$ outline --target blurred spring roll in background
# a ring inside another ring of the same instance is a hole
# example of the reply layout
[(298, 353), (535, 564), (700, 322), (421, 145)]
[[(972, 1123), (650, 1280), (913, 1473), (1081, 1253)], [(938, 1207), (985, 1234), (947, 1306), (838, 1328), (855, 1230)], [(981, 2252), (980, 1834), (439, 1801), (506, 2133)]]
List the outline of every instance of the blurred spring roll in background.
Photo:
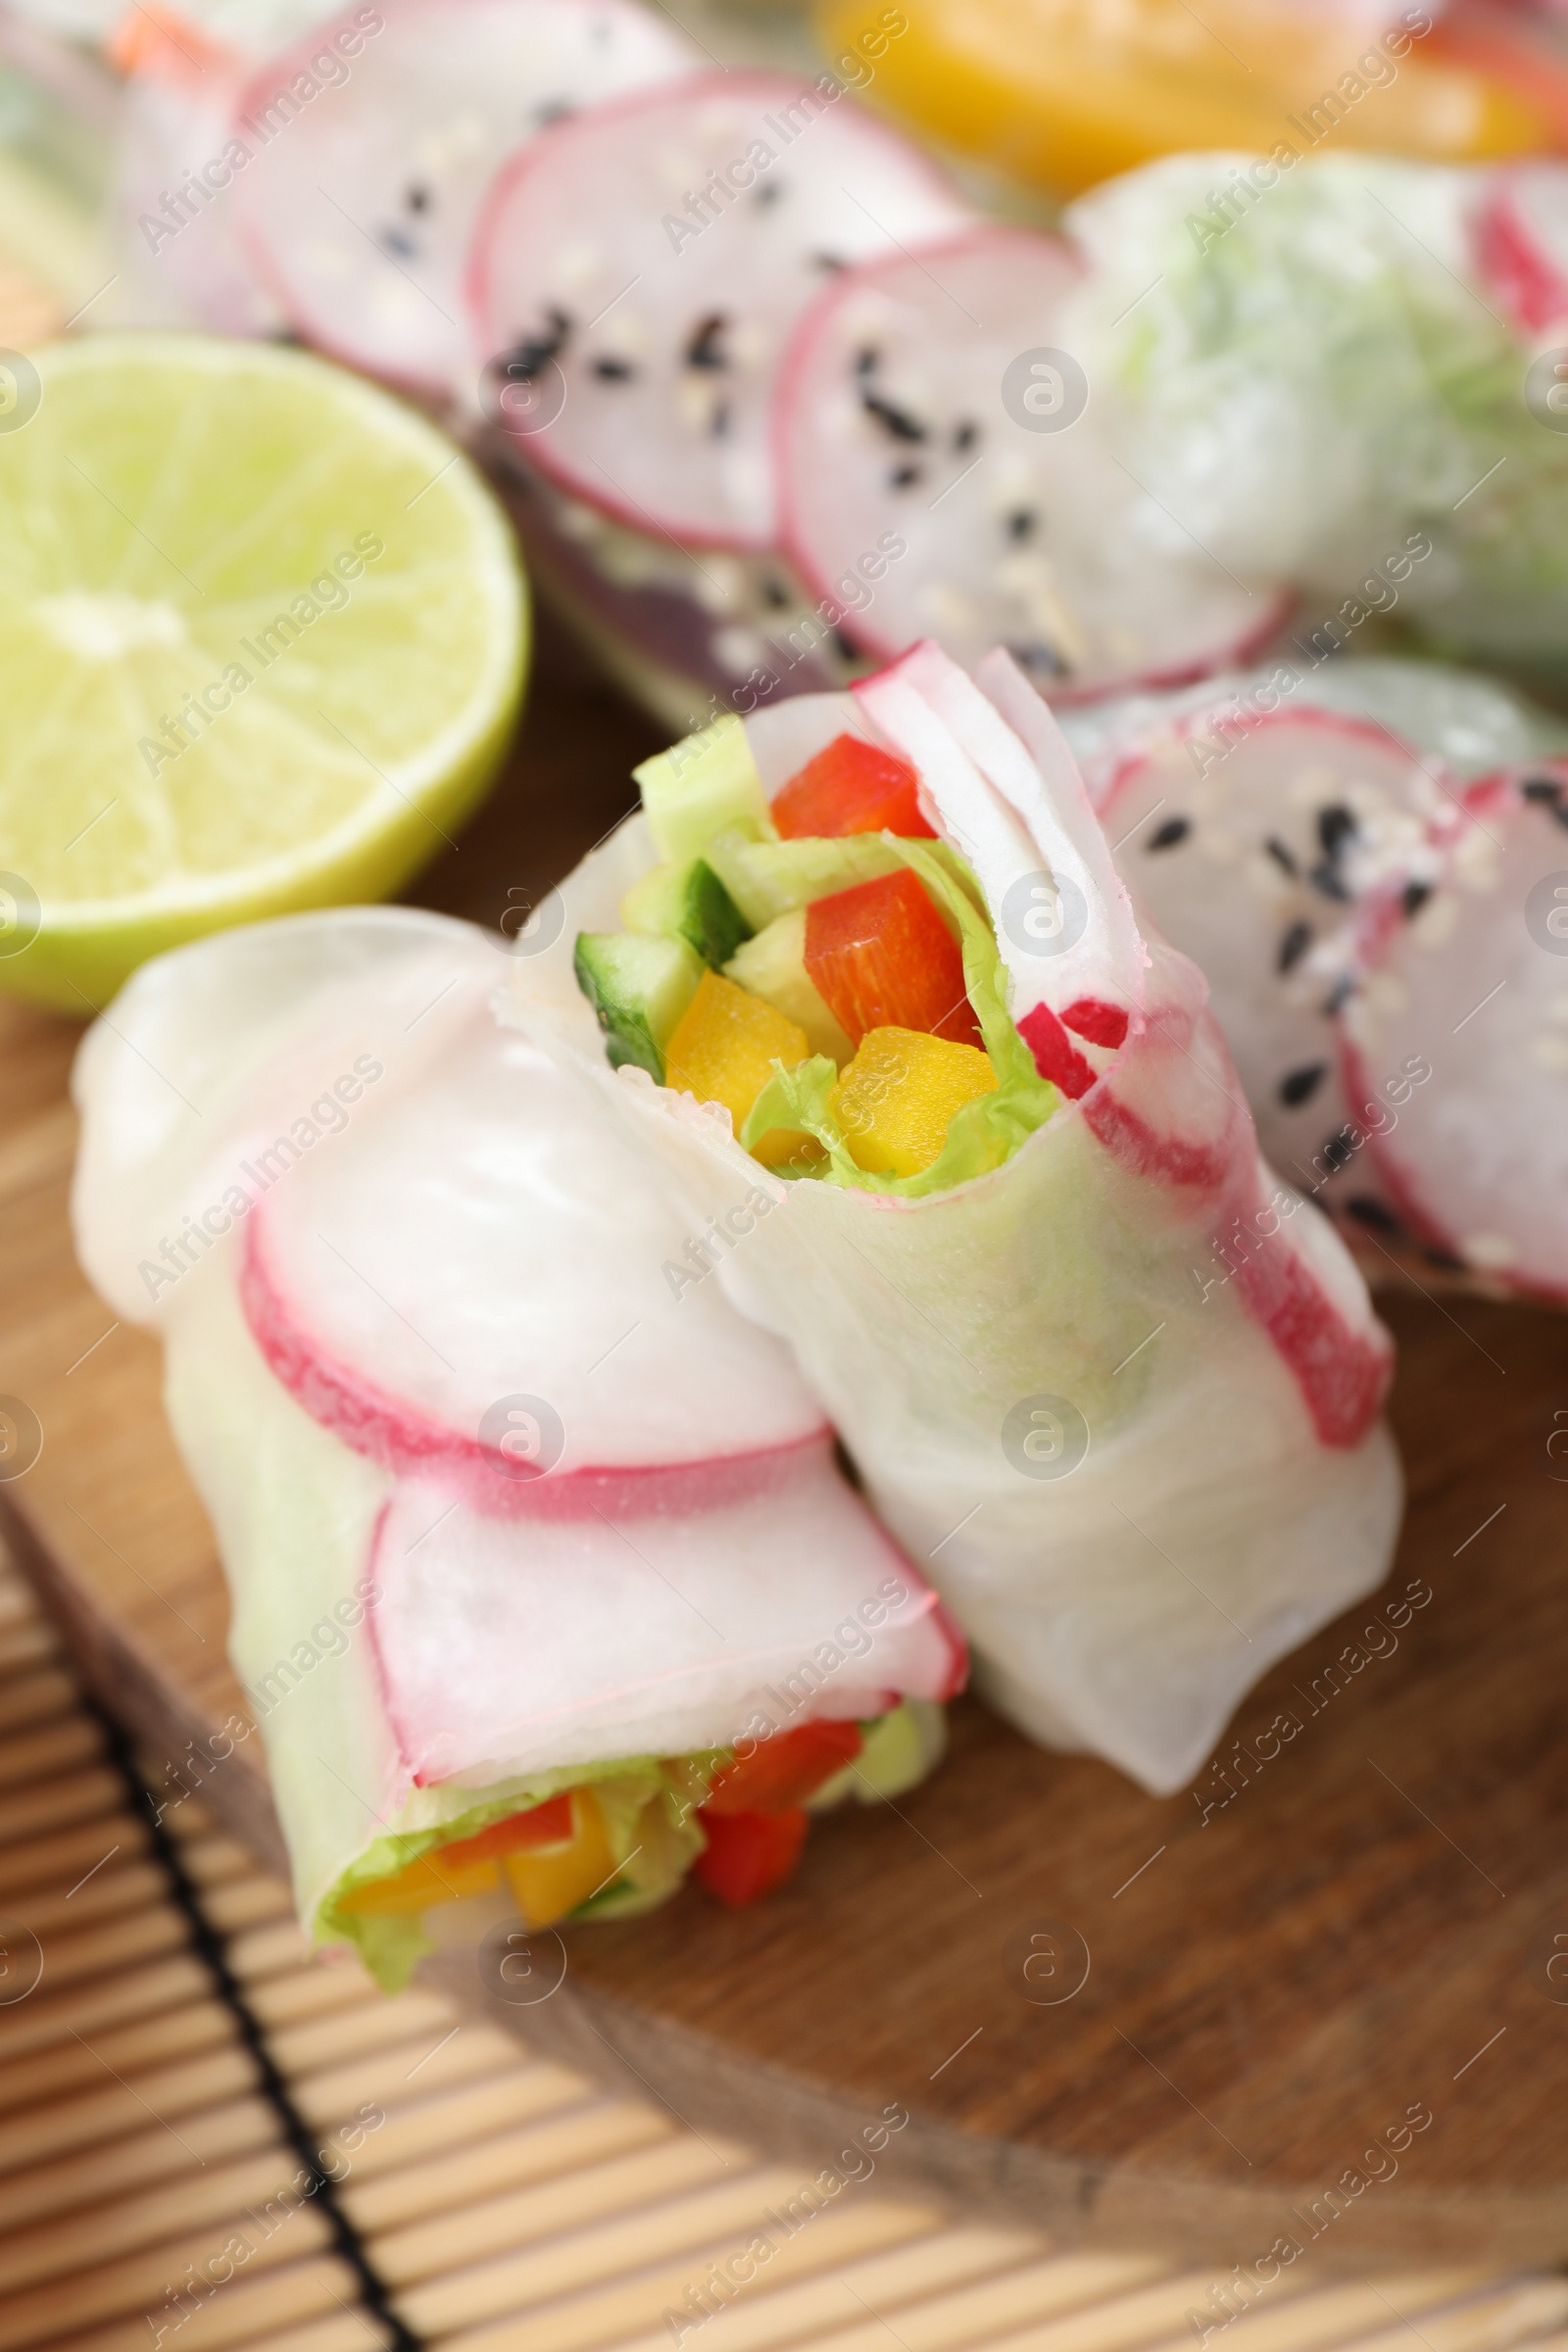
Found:
[[(1004, 655), (985, 661), (978, 684), (928, 645), (848, 696), (805, 698), (751, 721), (726, 720), (641, 768), (645, 808), (570, 878), (564, 939), (513, 974), (514, 1015), (567, 1066), (594, 1068), (628, 1131), (661, 1155), (718, 1249), (731, 1295), (788, 1340), (854, 1454), (875, 1506), (965, 1624), (984, 1690), (1035, 1739), (1102, 1753), (1155, 1791), (1175, 1788), (1200, 1763), (1240, 1695), (1274, 1660), (1384, 1576), (1399, 1517), (1399, 1472), (1379, 1413), (1392, 1353), (1352, 1264), (1329, 1226), (1266, 1168), (1197, 968), (1138, 923), (1052, 714)], [(752, 1225), (734, 1214), (761, 1187), (774, 1206)]]
[(931, 1590), (843, 1480), (825, 1418), (781, 1346), (737, 1315), (715, 1282), (676, 1299), (660, 1270), (694, 1245), (659, 1170), (639, 1159), (592, 1093), (489, 1011), (504, 958), (473, 927), (404, 908), (296, 916), (231, 933), (145, 966), (83, 1045), (75, 1080), (85, 1129), (74, 1205), (82, 1262), (121, 1316), (161, 1330), (171, 1423), (215, 1526), (233, 1596), (232, 1659), (262, 1727), (303, 1921), (318, 1937), (354, 1941), (384, 1985), (400, 1984), (429, 1940), (425, 1915), (461, 1901), (527, 1925), (638, 1911), (671, 1893), (691, 1867), (722, 1900), (749, 1901), (789, 1875), (807, 1834), (807, 1804), (894, 1793), (924, 1776), (942, 1744), (938, 1707), (962, 1679), (963, 1647)]
[(1568, 1297), (1568, 1126), (1557, 1107), (1568, 1057), (1567, 922), (1553, 897), (1568, 850), (1568, 725), (1489, 678), (1427, 662), (1315, 658), (1298, 635), (1271, 667), (1172, 694), (1117, 698), (1063, 717), (1134, 900), (1202, 970), (1270, 1162), (1340, 1219), (1373, 1274), (1391, 1274), (1399, 1253), (1419, 1252), (1422, 1272), (1558, 1300)]

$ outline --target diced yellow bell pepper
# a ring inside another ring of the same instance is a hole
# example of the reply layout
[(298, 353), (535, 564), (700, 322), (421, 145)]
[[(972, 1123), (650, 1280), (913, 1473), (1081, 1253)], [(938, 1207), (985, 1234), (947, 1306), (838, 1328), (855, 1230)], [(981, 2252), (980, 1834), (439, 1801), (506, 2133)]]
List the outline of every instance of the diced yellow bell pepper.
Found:
[(602, 1811), (590, 1788), (572, 1790), (573, 1837), (558, 1846), (517, 1850), (503, 1857), (502, 1865), (525, 1926), (540, 1930), (563, 1918), (612, 1878), (616, 1868)]
[[(1324, 136), (1333, 146), (1372, 148), (1457, 163), (1555, 147), (1549, 98), (1520, 74), (1440, 57), (1441, 35), (1404, 47), (1396, 70), (1382, 55), (1369, 79), (1354, 74), (1355, 45), (1345, 18), (1331, 11), (1251, 0), (1208, 0), (1197, 11), (1181, 0), (901, 0), (907, 27), (882, 45), (871, 94), (956, 147), (1063, 196), (1160, 155), (1181, 150), (1240, 150), (1266, 156), (1282, 144), (1305, 154)], [(863, 0), (818, 0), (817, 26), (831, 57), (858, 51), (864, 24)], [(1539, 82), (1552, 78), (1544, 49)]]
[[(809, 1048), (805, 1029), (745, 989), (709, 970), (664, 1048), (665, 1084), (674, 1090), (691, 1092), (700, 1102), (718, 1102), (729, 1110), (737, 1135), (777, 1060), (790, 1069), (808, 1057)], [(756, 1149), (754, 1155), (768, 1165), (797, 1153), (806, 1138), (785, 1130), (772, 1130)]]
[(416, 1858), (394, 1876), (358, 1887), (342, 1898), (341, 1908), (359, 1915), (417, 1915), (433, 1905), (498, 1889), (500, 1883), (497, 1862), (486, 1859), (460, 1865), (444, 1862), (439, 1848)]
[(980, 1049), (891, 1025), (869, 1030), (828, 1099), (841, 1125), (853, 1158), (864, 1170), (909, 1177), (924, 1170), (939, 1157), (953, 1116), (962, 1105), (997, 1088), (997, 1076), (987, 1056)]

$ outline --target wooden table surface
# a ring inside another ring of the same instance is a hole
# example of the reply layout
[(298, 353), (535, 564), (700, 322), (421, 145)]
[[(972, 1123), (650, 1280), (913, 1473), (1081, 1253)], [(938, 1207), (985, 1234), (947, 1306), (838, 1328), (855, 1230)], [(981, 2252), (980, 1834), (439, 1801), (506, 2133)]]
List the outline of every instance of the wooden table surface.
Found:
[[(1250, 1750), (1283, 1708), (1303, 1728), (1270, 1762), (1234, 1768), (1231, 1803), (1216, 1776), (1169, 1800), (1149, 1799), (1104, 1764), (1034, 1750), (972, 1702), (958, 1704), (947, 1769), (896, 1809), (854, 1810), (818, 1824), (795, 1884), (748, 1913), (723, 1913), (693, 1888), (647, 1920), (569, 1933), (569, 1974), (553, 2000), (499, 2019), (599, 2070), (625, 2065), (683, 2120), (819, 2164), (890, 2104), (909, 2112), (881, 2174), (1062, 2238), (1180, 2251), (1262, 2277), (1287, 2239), (1329, 2265), (1417, 2256), (1503, 2263), (1568, 2258), (1568, 1988), (1547, 1970), (1557, 1934), (1568, 1952), (1568, 1463), (1547, 1443), (1568, 1421), (1568, 1322), (1541, 1311), (1426, 1295), (1405, 1277), (1382, 1300), (1401, 1349), (1393, 1408), (1412, 1490), (1407, 1528), (1390, 1587), (1282, 1665), (1242, 1706), (1232, 1730)], [(114, 1320), (74, 1268), (66, 1218), (74, 1122), (64, 1095), (75, 1025), (0, 1003), (0, 1391), (26, 1400), (45, 1430), (42, 1456), (24, 1478), (0, 1486), (0, 1523), (99, 1691), (173, 1770), (242, 1701), (224, 1659), (225, 1595), (209, 1530), (163, 1423), (156, 1344)], [(517, 752), (491, 804), (418, 890), (425, 903), (493, 922), (515, 885), (542, 890), (630, 804), (627, 769), (656, 737), (547, 626)], [(252, 1743), (204, 1781), (205, 1802), (271, 1861), (278, 1835)], [(1033, 2001), (1021, 1965), (1034, 1931), (1090, 1959), (1082, 1989), (1056, 2006)], [(470, 2004), (486, 2000), (470, 1960), (448, 1954), (438, 1972)], [(1387, 1604), (1413, 1584), (1426, 1597), (1399, 1627)]]

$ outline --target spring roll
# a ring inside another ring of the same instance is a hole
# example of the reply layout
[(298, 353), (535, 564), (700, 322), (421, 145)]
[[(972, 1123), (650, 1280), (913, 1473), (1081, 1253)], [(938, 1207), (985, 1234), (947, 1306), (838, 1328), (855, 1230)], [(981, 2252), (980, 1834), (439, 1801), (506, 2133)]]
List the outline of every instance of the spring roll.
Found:
[(826, 1417), (783, 1347), (737, 1314), (715, 1282), (676, 1299), (659, 1270), (689, 1239), (668, 1184), (579, 1082), (490, 1011), (505, 958), (471, 926), (409, 909), (360, 908), (259, 925), (188, 947), (142, 969), (83, 1043), (74, 1079), (84, 1129), (74, 1208), (81, 1260), (115, 1311), (163, 1335), (171, 1424), (215, 1528), (233, 1597), (231, 1658), (263, 1734), (303, 1921), (317, 1937), (354, 1942), (384, 1985), (401, 1984), (454, 1903), (495, 1908), (531, 1926), (635, 1912), (669, 1895), (693, 1866), (712, 1893), (736, 1902), (765, 1891), (795, 1865), (813, 1801), (893, 1793), (924, 1775), (941, 1740), (935, 1706), (962, 1678), (962, 1645), (936, 1596), (842, 1477)]
[[(1353, 1264), (1330, 1227), (1267, 1167), (1197, 967), (1137, 922), (1071, 757), (1048, 709), (1004, 653), (986, 658), (975, 681), (928, 644), (848, 695), (799, 699), (746, 724), (727, 718), (640, 769), (645, 806), (567, 883), (562, 941), (513, 973), (513, 1015), (565, 1066), (592, 1071), (625, 1126), (676, 1178), (729, 1293), (756, 1320), (786, 1338), (851, 1451), (878, 1513), (942, 1592), (969, 1635), (983, 1690), (1033, 1739), (1103, 1755), (1155, 1792), (1175, 1789), (1201, 1762), (1240, 1696), (1271, 1664), (1385, 1575), (1401, 1508), (1397, 1460), (1379, 1415), (1392, 1354)], [(691, 1267), (673, 1259), (663, 1274), (684, 1296)]]

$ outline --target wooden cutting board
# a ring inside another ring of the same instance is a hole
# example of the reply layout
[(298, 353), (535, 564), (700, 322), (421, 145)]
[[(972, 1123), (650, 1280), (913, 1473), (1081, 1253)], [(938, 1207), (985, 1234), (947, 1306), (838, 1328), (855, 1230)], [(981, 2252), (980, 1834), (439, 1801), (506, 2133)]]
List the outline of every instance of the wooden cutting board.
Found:
[[(569, 1934), (566, 1981), (549, 2000), (514, 2010), (483, 1992), (470, 1955), (446, 1953), (434, 1971), (459, 1995), (571, 2058), (641, 2083), (696, 2130), (737, 2134), (799, 2163), (803, 2184), (890, 2109), (909, 2119), (878, 2153), (878, 2176), (1058, 2237), (1182, 2253), (1243, 2276), (1231, 2302), (1285, 2295), (1296, 2246), (1316, 2266), (1421, 2257), (1506, 2264), (1568, 2256), (1568, 1322), (1541, 1311), (1430, 1294), (1401, 1274), (1382, 1301), (1401, 1348), (1393, 1410), (1411, 1484), (1406, 1535), (1389, 1587), (1283, 1664), (1242, 1706), (1217, 1768), (1176, 1798), (1152, 1800), (1103, 1764), (1036, 1751), (970, 1702), (955, 1709), (952, 1759), (936, 1781), (893, 1809), (854, 1810), (817, 1825), (797, 1882), (749, 1913), (725, 1914), (693, 1889), (648, 1920)], [(156, 1345), (114, 1320), (74, 1268), (66, 1216), (74, 1133), (65, 1088), (76, 1026), (13, 1005), (0, 1010), (0, 1388), (39, 1416), (44, 1449), (25, 1477), (0, 1485), (0, 1522), (95, 1688), (174, 1773), (242, 1701), (223, 1657), (226, 1600), (210, 1532), (163, 1424)], [(564, 871), (630, 802), (626, 773), (652, 732), (546, 630), (533, 704), (511, 771), (488, 809), (423, 885), (425, 901), (487, 921)], [(203, 1800), (271, 1863), (281, 1851), (254, 1742), (203, 1777)]]

